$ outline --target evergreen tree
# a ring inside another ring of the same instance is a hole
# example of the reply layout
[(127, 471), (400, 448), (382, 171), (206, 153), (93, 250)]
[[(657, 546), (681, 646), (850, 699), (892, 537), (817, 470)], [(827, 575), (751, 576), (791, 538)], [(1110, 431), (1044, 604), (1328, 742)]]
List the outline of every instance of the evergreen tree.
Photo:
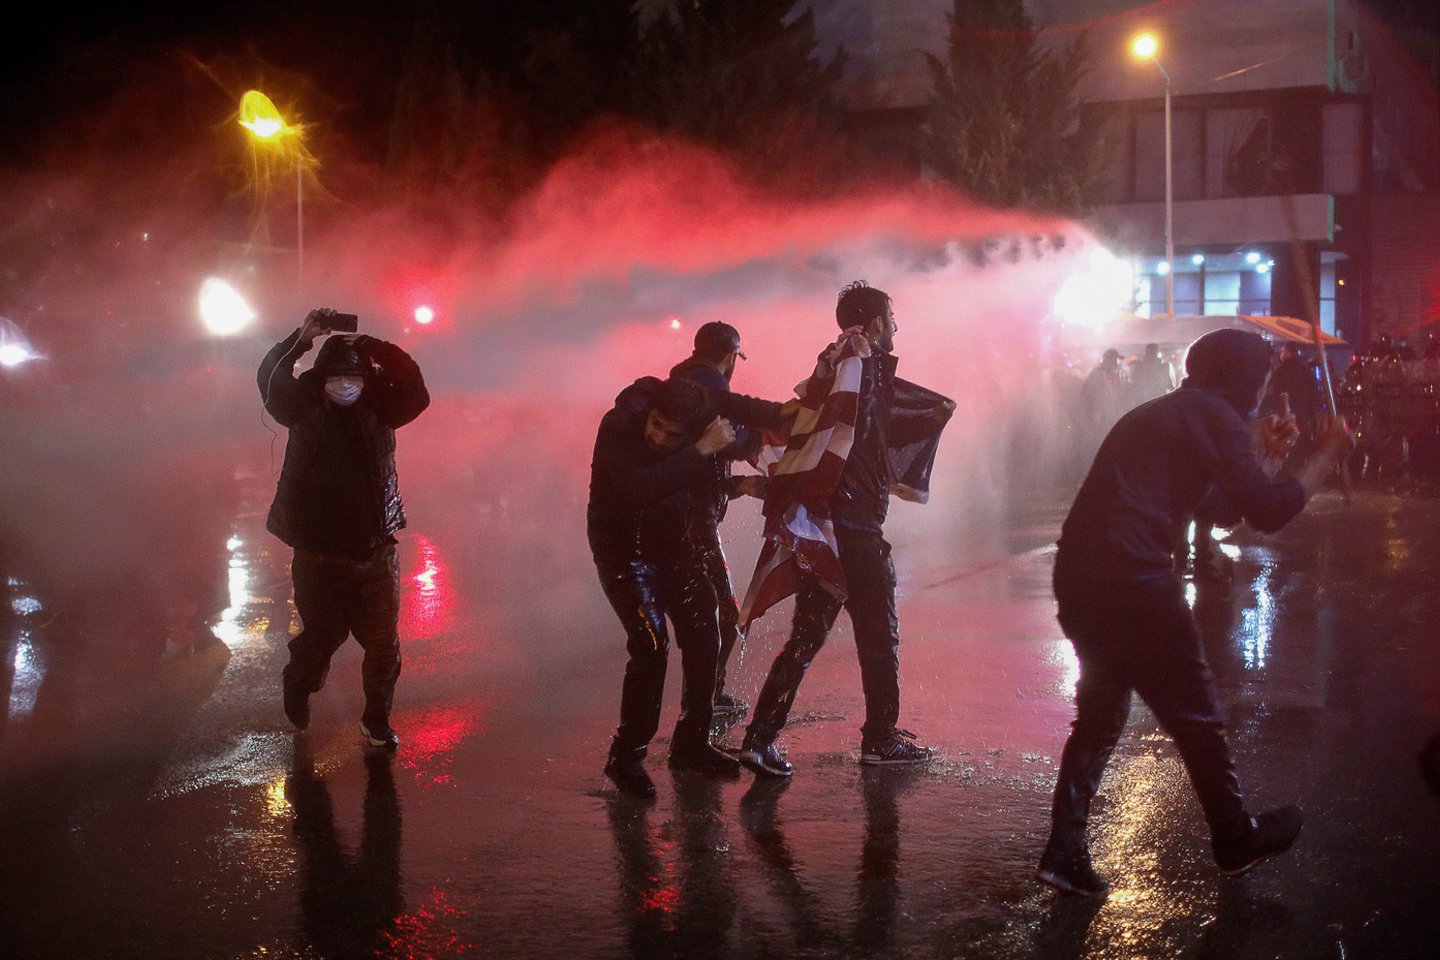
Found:
[(662, 10), (645, 32), (642, 72), (637, 87), (636, 116), (656, 129), (674, 133), (728, 152), (751, 171), (787, 171), (825, 136), (838, 130), (841, 114), (831, 90), (841, 71), (843, 53), (826, 62), (817, 58), (817, 38), (811, 10), (791, 16), (797, 0), (681, 0)]
[(934, 86), (922, 143), (922, 156), (929, 169), (981, 201), (1000, 207), (1028, 207), (1076, 216), (1093, 206), (1103, 188), (1107, 158), (1102, 127), (1081, 122), (1077, 86), (1085, 71), (1084, 37), (1054, 51), (1041, 50), (1037, 33), (1019, 0), (953, 0), (946, 57), (927, 56)]
[(534, 183), (596, 116), (631, 112), (640, 32), (633, 0), (552, 0), (544, 4), (486, 5), (460, 0), (417, 0), (409, 48), (397, 87), (387, 165), (392, 181), (449, 193), (471, 193), (497, 212)]

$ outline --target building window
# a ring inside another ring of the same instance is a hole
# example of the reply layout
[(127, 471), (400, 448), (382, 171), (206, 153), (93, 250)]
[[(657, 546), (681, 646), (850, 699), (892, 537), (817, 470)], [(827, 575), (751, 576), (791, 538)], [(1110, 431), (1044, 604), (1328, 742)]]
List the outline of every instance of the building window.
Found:
[(1220, 270), (1208, 271), (1206, 276), (1204, 313), (1208, 315), (1234, 315), (1240, 313), (1240, 271)]
[[(1165, 194), (1165, 147), (1163, 111), (1149, 111), (1135, 116), (1134, 197), (1136, 201), (1163, 201)], [(1202, 129), (1201, 112), (1192, 110), (1172, 110), (1172, 187), (1175, 200), (1188, 200), (1201, 198), (1202, 168)]]
[(1344, 255), (1329, 251), (1323, 251), (1320, 256), (1319, 299), (1318, 303), (1321, 327), (1324, 332), (1332, 335), (1336, 333), (1337, 264), (1341, 259), (1346, 259)]
[(1227, 108), (1209, 110), (1206, 114), (1206, 196), (1213, 198), (1251, 196), (1266, 192), (1267, 163), (1271, 152), (1271, 119), (1269, 111), (1261, 108)]
[(1271, 311), (1271, 275), (1268, 271), (1263, 273), (1250, 270), (1239, 273), (1239, 288), (1240, 294), (1239, 313), (1249, 315), (1268, 315)]

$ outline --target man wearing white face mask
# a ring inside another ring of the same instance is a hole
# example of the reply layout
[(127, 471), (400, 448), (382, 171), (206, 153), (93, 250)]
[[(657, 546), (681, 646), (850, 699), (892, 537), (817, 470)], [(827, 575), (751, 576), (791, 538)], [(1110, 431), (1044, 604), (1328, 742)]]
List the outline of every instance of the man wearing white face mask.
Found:
[(283, 706), (287, 716), (300, 731), (309, 726), (309, 696), (323, 687), (332, 656), (351, 633), (365, 650), (361, 674), (366, 701), (360, 729), (370, 745), (394, 749), (399, 741), (388, 719), (401, 664), (398, 633), (399, 592), (395, 533), (406, 524), (395, 468), (395, 429), (414, 420), (429, 404), (429, 395), (416, 362), (396, 345), (369, 336), (332, 336), (323, 343), (312, 369), (296, 378), (293, 367), (317, 337), (331, 333), (334, 310), (312, 310), (302, 326), (268, 352), (256, 376), (266, 410), (289, 431), (284, 463), (266, 528), (295, 550), (292, 568), (295, 604), (303, 630), (289, 642), (290, 658), (282, 676)]

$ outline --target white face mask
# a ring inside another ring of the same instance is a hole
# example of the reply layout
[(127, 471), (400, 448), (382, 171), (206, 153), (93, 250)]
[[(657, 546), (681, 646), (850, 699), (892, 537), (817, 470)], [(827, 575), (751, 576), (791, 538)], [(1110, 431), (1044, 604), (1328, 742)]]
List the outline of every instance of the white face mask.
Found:
[(325, 389), (327, 397), (335, 404), (348, 407), (356, 403), (362, 392), (364, 381), (363, 377), (355, 376), (334, 376), (326, 378)]

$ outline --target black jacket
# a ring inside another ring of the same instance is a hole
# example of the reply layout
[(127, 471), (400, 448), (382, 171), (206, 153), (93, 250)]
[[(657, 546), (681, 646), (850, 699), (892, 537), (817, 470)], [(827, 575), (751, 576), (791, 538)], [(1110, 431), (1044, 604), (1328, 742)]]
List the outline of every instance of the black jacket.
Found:
[(1190, 520), (1212, 487), (1256, 529), (1270, 533), (1287, 524), (1304, 506), (1304, 492), (1294, 479), (1272, 480), (1264, 474), (1254, 452), (1251, 429), (1232, 403), (1216, 390), (1186, 386), (1135, 408), (1118, 421), (1103, 442), (1062, 528), (1056, 563), (1056, 584), (1161, 579), (1172, 576), (1173, 531)]
[(702, 456), (691, 442), (672, 453), (652, 451), (643, 434), (654, 394), (662, 382), (657, 378), (645, 376), (620, 392), (612, 409), (601, 418), (592, 458), (590, 490), (587, 512), (587, 535), (596, 564), (624, 562), (642, 553), (653, 559), (662, 559), (665, 552), (683, 546), (696, 490), (714, 476), (714, 456)]
[(761, 427), (776, 428), (780, 426), (779, 404), (731, 393), (729, 382), (713, 365), (698, 357), (693, 356), (671, 368), (670, 377), (690, 380), (703, 388), (717, 410), (734, 423), (736, 436), (734, 443), (715, 459), (712, 475), (694, 491), (698, 509), (694, 519), (714, 525), (724, 518), (732, 494), (731, 463), (737, 460), (753, 460), (758, 455), (763, 439)]
[(325, 378), (313, 369), (296, 378), (292, 369), (305, 350), (297, 349), (298, 331), (272, 347), (258, 368), (257, 381), (266, 410), (289, 431), (284, 464), (267, 520), (267, 529), (291, 547), (348, 556), (363, 556), (406, 525), (395, 463), (395, 429), (414, 420), (429, 404), (430, 398), (418, 366), (399, 346), (373, 338), (364, 338), (362, 350), (379, 365), (379, 372), (368, 377), (360, 399), (351, 408), (340, 407), (327, 400), (324, 391)]

